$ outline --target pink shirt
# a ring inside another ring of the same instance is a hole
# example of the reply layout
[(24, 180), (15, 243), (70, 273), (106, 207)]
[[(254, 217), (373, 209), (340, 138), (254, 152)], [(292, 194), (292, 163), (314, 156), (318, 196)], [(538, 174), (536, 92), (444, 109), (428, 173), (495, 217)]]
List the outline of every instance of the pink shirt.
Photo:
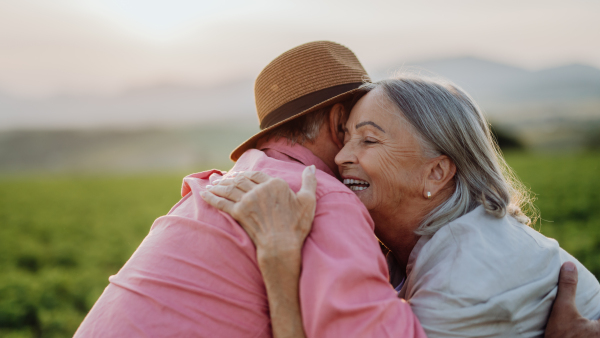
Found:
[[(128, 337), (141, 336), (164, 337), (271, 337), (267, 295), (255, 255), (255, 248), (243, 229), (229, 216), (207, 205), (198, 194), (209, 184), (208, 178), (214, 170), (187, 176), (184, 180), (181, 199), (166, 216), (158, 218), (152, 226), (150, 232), (130, 259), (117, 274), (109, 278), (110, 283), (75, 333), (75, 337)], [(354, 194), (333, 176), (329, 168), (306, 148), (298, 145), (291, 146), (281, 139), (260, 144), (258, 149), (247, 150), (233, 167), (233, 171), (260, 171), (286, 180), (294, 191), (298, 191), (301, 184), (301, 171), (313, 163), (317, 168), (317, 207), (312, 230), (303, 249), (303, 269), (300, 282), (301, 307), (307, 337), (426, 337), (417, 319), (406, 302), (399, 299), (389, 283), (386, 263), (373, 232), (373, 223), (366, 209)]]

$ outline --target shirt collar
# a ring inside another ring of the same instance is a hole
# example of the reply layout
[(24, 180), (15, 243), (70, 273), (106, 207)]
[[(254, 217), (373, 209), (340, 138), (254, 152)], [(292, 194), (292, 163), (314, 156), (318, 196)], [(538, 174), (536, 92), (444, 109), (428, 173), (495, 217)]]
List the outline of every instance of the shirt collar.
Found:
[(278, 154), (273, 154), (272, 151), (286, 156), (290, 159), (301, 163), (306, 166), (315, 165), (316, 168), (329, 174), (330, 175), (335, 177), (335, 175), (329, 167), (319, 158), (308, 149), (303, 146), (296, 143), (292, 145), (290, 141), (284, 138), (280, 137), (276, 139), (274, 138), (259, 141), (256, 148), (265, 152), (268, 156), (281, 158), (281, 156), (272, 156)]

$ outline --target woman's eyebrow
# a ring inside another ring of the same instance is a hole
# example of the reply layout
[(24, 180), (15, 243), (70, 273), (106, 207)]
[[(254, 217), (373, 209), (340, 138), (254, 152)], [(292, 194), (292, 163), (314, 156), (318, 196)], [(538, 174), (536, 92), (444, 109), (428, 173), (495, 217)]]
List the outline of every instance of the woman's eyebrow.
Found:
[(385, 131), (379, 126), (375, 123), (371, 121), (367, 121), (359, 123), (358, 123), (355, 128), (356, 129), (357, 129), (363, 126), (367, 125), (371, 125), (383, 132), (385, 133)]

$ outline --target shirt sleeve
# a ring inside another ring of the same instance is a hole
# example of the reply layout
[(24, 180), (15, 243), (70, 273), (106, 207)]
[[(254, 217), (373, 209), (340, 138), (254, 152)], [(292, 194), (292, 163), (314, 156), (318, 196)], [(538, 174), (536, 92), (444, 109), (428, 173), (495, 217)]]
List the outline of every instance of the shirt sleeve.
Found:
[(303, 249), (303, 268), (300, 280), (300, 295), (304, 327), (308, 337), (426, 337), (424, 332), (408, 304), (399, 298), (389, 283), (385, 260), (373, 231), (373, 223), (367, 211), (355, 195), (350, 193), (336, 192), (323, 195), (318, 201), (312, 230)]

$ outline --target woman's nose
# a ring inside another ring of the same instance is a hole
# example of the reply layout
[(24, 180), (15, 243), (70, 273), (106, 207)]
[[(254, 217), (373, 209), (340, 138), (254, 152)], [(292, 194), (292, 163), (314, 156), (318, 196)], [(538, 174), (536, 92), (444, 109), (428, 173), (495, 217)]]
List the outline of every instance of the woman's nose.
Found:
[(335, 159), (335, 163), (339, 166), (356, 163), (356, 157), (353, 152), (353, 147), (352, 147), (350, 142), (349, 142), (344, 145), (344, 146), (336, 156)]

